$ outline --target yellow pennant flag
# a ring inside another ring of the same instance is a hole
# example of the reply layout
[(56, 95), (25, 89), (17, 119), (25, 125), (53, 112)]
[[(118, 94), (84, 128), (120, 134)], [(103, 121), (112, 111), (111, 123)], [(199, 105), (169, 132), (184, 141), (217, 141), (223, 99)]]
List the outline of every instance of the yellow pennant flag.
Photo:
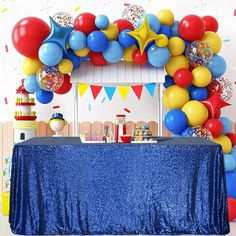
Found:
[(130, 86), (118, 86), (118, 90), (123, 100), (126, 100), (126, 98), (129, 92), (130, 88)]
[(88, 88), (90, 86), (87, 84), (80, 84), (79, 82), (78, 87), (80, 97), (82, 97)]

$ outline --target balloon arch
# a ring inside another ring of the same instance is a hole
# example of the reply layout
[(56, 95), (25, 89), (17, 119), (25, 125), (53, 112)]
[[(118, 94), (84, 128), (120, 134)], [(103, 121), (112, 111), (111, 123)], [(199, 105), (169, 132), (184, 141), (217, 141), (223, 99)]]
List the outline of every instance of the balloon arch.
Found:
[(142, 7), (135, 5), (129, 5), (123, 11), (122, 18), (111, 23), (108, 17), (104, 15), (94, 15), (90, 13), (82, 13), (74, 19), (70, 14), (62, 12), (56, 13), (50, 20), (51, 27), (41, 19), (34, 17), (27, 17), (19, 21), (15, 26), (12, 32), (12, 41), (16, 50), (25, 57), (22, 66), (25, 75), (24, 88), (31, 93), (35, 93), (37, 101), (44, 104), (51, 103), (54, 93), (63, 94), (69, 92), (72, 86), (70, 76), (72, 70), (79, 67), (81, 60), (88, 60), (96, 66), (105, 66), (110, 63), (117, 63), (122, 60), (140, 65), (148, 64), (153, 67), (164, 68), (167, 73), (165, 77), (163, 100), (165, 106), (168, 110), (164, 120), (166, 127), (174, 134), (180, 136), (201, 136), (214, 141), (222, 145), (225, 156), (225, 165), (228, 172), (236, 169), (236, 150), (231, 148), (236, 145), (236, 136), (231, 133), (233, 123), (227, 117), (221, 117), (221, 108), (228, 105), (233, 93), (232, 85), (228, 79), (223, 76), (226, 70), (226, 63), (223, 57), (219, 55), (222, 45), (222, 40), (217, 33), (218, 23), (214, 17), (210, 16), (200, 17), (196, 15), (187, 15), (179, 21), (174, 19), (174, 15), (171, 10), (166, 9), (159, 11), (157, 15), (145, 13)]

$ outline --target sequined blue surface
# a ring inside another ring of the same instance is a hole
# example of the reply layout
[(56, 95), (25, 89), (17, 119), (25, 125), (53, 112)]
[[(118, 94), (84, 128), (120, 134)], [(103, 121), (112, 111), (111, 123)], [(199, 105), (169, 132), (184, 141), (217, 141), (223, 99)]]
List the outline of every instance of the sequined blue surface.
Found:
[(13, 158), (10, 215), (9, 219), (12, 232), (18, 234), (227, 234), (229, 229), (225, 180), (222, 149), (219, 145), (197, 138), (168, 138), (159, 140), (159, 144), (81, 144), (78, 138), (35, 138), (15, 146)]

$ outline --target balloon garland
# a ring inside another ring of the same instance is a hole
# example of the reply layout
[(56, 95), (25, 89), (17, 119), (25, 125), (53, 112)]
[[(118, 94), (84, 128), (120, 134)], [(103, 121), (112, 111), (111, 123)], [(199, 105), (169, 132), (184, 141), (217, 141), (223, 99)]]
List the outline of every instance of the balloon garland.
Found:
[(232, 85), (228, 79), (223, 76), (226, 70), (226, 63), (223, 57), (219, 55), (222, 45), (222, 40), (217, 33), (218, 23), (214, 17), (210, 16), (200, 17), (196, 15), (188, 15), (179, 21), (174, 19), (174, 14), (168, 9), (161, 10), (156, 14), (146, 14), (142, 7), (135, 5), (130, 5), (123, 10), (122, 18), (111, 23), (108, 17), (104, 15), (96, 16), (90, 13), (82, 13), (74, 19), (70, 14), (62, 12), (56, 13), (50, 20), (51, 29), (43, 20), (35, 17), (27, 17), (19, 21), (15, 26), (12, 32), (12, 41), (15, 48), (19, 53), (26, 57), (22, 64), (23, 71), (26, 76), (24, 83), (25, 89), (31, 93), (36, 93), (36, 98), (40, 103), (47, 104), (52, 101), (54, 93), (63, 94), (69, 92), (72, 86), (70, 82), (70, 73), (80, 65), (81, 60), (90, 60), (95, 66), (104, 66), (110, 63), (116, 63), (123, 60), (141, 65), (147, 64), (159, 68), (164, 67), (167, 72), (163, 97), (163, 102), (168, 111), (164, 120), (166, 127), (175, 135), (181, 136), (202, 137), (220, 144), (223, 148), (229, 198), (230, 220), (236, 218), (232, 211), (236, 210), (236, 189), (233, 182), (236, 178), (236, 174), (232, 173), (236, 168), (236, 148), (231, 148), (236, 145), (236, 136), (231, 132), (233, 124), (227, 117), (220, 117), (222, 107), (231, 105), (227, 102), (232, 98), (233, 92)]

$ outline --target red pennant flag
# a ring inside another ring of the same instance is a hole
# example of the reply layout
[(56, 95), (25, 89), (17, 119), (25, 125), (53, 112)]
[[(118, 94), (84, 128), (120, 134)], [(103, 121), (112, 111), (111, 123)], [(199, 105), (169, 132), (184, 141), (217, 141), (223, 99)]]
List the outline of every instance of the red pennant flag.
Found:
[(91, 87), (90, 85), (91, 89), (94, 99), (95, 100), (100, 92), (102, 88), (102, 86), (97, 86), (91, 85)]
[(139, 100), (140, 100), (143, 88), (143, 85), (135, 85), (137, 86), (132, 86), (132, 89), (136, 95)]

